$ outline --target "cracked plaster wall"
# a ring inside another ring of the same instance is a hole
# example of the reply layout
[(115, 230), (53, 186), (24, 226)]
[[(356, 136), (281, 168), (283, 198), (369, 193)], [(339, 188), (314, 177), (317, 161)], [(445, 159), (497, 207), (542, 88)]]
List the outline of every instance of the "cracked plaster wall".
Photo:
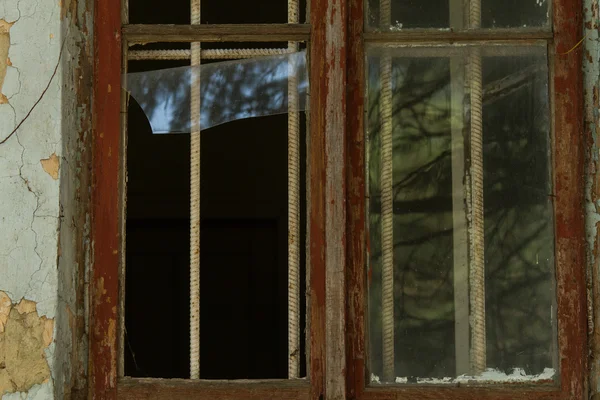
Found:
[[(13, 332), (21, 325), (27, 327), (24, 333), (33, 333), (41, 320), (46, 330), (44, 348), (28, 347), (23, 339), (20, 343), (20, 357), (29, 363), (24, 355), (40, 351), (49, 372), (48, 380), (25, 379), (25, 385), (0, 386), (0, 399), (42, 399), (85, 398), (86, 353), (84, 292), (87, 254), (87, 226), (89, 138), (91, 70), (91, 0), (0, 0), (0, 298), (12, 305), (9, 321), (2, 326)], [(20, 304), (28, 304), (35, 309), (35, 318), (26, 321), (16, 308)], [(0, 359), (10, 356), (8, 350), (1, 347), (3, 333), (0, 328)], [(9, 362), (0, 363), (0, 384), (3, 370), (8, 368)]]

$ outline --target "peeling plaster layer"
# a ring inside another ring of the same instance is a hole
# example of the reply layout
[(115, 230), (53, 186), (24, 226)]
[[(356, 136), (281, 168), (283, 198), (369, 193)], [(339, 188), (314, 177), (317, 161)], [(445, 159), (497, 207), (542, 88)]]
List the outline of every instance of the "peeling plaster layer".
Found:
[[(59, 176), (58, 163), (55, 172), (51, 154), (59, 160), (62, 154), (61, 129), (62, 110), (60, 74), (53, 80), (46, 92), (42, 95), (59, 60), (62, 34), (59, 1), (21, 0), (0, 0), (0, 142), (4, 139), (24, 120), (18, 131), (0, 146), (0, 286), (0, 325), (3, 331), (0, 335), (0, 360), (4, 360), (5, 368), (0, 365), (0, 397), (30, 399), (36, 398), (55, 399), (53, 377), (56, 373), (54, 331), (59, 296), (57, 262), (59, 218)], [(37, 107), (30, 113), (32, 106), (42, 97)], [(46, 170), (42, 161), (48, 159)], [(11, 394), (6, 394), (8, 384)], [(14, 359), (17, 350), (19, 360)]]
[(51, 179), (57, 180), (59, 175), (60, 160), (54, 152), (49, 158), (40, 160), (40, 163), (45, 172), (53, 178)]
[(8, 101), (7, 97), (2, 93), (2, 90), (7, 71), (7, 67), (10, 62), (8, 56), (8, 52), (10, 45), (10, 35), (9, 33), (10, 27), (14, 24), (2, 19), (0, 22), (0, 104), (7, 103)]
[(53, 342), (54, 330), (54, 320), (39, 316), (34, 302), (23, 299), (18, 304), (13, 304), (9, 296), (5, 293), (0, 291), (0, 395), (4, 395), (17, 392), (26, 393), (35, 386), (50, 383), (50, 368), (47, 358), (47, 350)]

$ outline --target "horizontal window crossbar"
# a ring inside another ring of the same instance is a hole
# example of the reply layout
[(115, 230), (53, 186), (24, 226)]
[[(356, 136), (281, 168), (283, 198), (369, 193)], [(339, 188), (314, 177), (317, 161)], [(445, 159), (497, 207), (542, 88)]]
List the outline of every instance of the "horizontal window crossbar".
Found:
[(410, 387), (389, 386), (385, 388), (367, 388), (362, 394), (360, 400), (427, 400), (450, 399), (473, 400), (487, 399), (500, 400), (513, 400), (519, 398), (525, 398), (533, 400), (558, 400), (565, 399), (564, 393), (554, 387), (525, 387), (520, 385), (511, 387), (479, 386), (444, 387), (422, 386), (408, 386)]
[(366, 42), (454, 42), (459, 41), (463, 42), (478, 41), (514, 41), (549, 40), (553, 38), (553, 32), (546, 29), (477, 29), (456, 31), (452, 30), (412, 29), (411, 30), (391, 31), (383, 31), (364, 32), (364, 38)]
[[(238, 59), (265, 56), (271, 56), (288, 54), (294, 52), (286, 48), (242, 48), (238, 49), (211, 49), (201, 50), (201, 60), (217, 60)], [(187, 49), (182, 49), (172, 50), (169, 49), (165, 50), (130, 50), (127, 55), (129, 61), (136, 60), (189, 60), (191, 57), (191, 50)]]
[(300, 42), (309, 41), (311, 28), (309, 24), (239, 24), (171, 25), (157, 25), (132, 24), (122, 26), (122, 37), (130, 43), (175, 42), (276, 42), (280, 41)]
[(200, 400), (236, 399), (243, 400), (259, 400), (270, 399), (293, 400), (308, 400), (310, 392), (310, 385), (308, 381), (303, 379), (287, 380), (246, 380), (224, 381), (169, 379), (132, 378), (121, 378), (118, 383), (118, 399), (130, 399), (187, 399), (192, 398)]

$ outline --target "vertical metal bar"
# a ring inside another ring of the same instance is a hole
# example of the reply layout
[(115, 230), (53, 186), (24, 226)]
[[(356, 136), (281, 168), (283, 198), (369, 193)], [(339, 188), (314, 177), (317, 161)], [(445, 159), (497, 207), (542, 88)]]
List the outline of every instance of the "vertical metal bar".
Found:
[[(455, 327), (455, 375), (468, 374), (470, 370), (469, 347), (470, 340), (469, 317), (469, 279), (467, 215), (466, 202), (464, 130), (465, 63), (463, 55), (450, 57), (451, 91), (451, 138), (452, 166), (452, 195), (453, 229), (453, 264)], [(450, 25), (452, 29), (459, 30), (464, 28), (466, 11), (463, 0), (450, 0)]]
[(470, 333), (469, 324), (469, 268), (468, 257), (469, 247), (468, 242), (467, 219), (465, 177), (465, 155), (463, 131), (464, 127), (463, 116), (464, 109), (463, 105), (464, 93), (464, 63), (460, 57), (453, 57), (450, 62), (451, 70), (451, 103), (452, 111), (451, 115), (452, 181), (453, 242), (454, 297), (455, 321), (455, 363), (457, 375), (468, 374), (470, 370), (469, 365), (469, 337)]
[[(288, 379), (299, 378), (300, 357), (300, 244), (300, 139), (298, 92), (297, 66), (290, 62), (288, 69)], [(299, 7), (298, 0), (288, 0), (288, 23), (295, 24), (299, 22)], [(298, 51), (298, 46), (297, 42), (288, 42), (289, 51)]]
[[(191, 133), (190, 137), (191, 143), (190, 208), (190, 379), (199, 379), (200, 373), (200, 185), (201, 181), (200, 176), (200, 88), (199, 68), (201, 60), (201, 46), (199, 42), (193, 42), (191, 46), (191, 66), (198, 66), (192, 79), (190, 117), (191, 115)], [(191, 24), (201, 24), (201, 0), (191, 0)]]
[[(380, 80), (381, 84), (380, 107), (381, 149), (381, 181), (382, 267), (382, 326), (383, 342), (383, 376), (385, 381), (391, 381), (395, 380), (394, 361), (394, 272), (393, 253), (394, 249), (393, 242), (393, 149), (392, 108), (393, 104), (392, 81), (392, 66), (391, 55), (386, 52), (380, 58)], [(390, 26), (391, 16), (391, 0), (380, 0), (380, 28), (385, 29)]]
[[(484, 247), (483, 150), (482, 91), (482, 75), (481, 52), (480, 48), (472, 48), (469, 54), (469, 74), (471, 109), (470, 140), (471, 151), (470, 176), (470, 267), (469, 279), (470, 283), (471, 331), (471, 369), (473, 374), (479, 374), (486, 370), (486, 338), (485, 315), (485, 270)], [(474, 29), (481, 28), (481, 7), (480, 0), (471, 0), (469, 18), (469, 28)]]

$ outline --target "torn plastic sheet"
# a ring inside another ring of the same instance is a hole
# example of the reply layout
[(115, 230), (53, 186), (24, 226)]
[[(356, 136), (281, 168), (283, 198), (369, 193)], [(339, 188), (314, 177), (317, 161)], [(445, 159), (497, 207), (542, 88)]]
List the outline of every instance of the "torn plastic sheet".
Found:
[[(288, 54), (206, 64), (133, 73), (128, 73), (123, 80), (123, 86), (139, 104), (149, 120), (153, 133), (187, 133), (191, 132), (190, 99), (191, 86), (200, 82), (201, 104), (200, 126), (202, 130), (235, 120), (293, 112), (305, 110), (308, 84), (306, 66), (306, 51), (301, 51)], [(294, 74), (297, 78), (297, 91), (290, 96), (287, 79)], [(293, 95), (297, 96), (293, 101), (288, 101)]]

